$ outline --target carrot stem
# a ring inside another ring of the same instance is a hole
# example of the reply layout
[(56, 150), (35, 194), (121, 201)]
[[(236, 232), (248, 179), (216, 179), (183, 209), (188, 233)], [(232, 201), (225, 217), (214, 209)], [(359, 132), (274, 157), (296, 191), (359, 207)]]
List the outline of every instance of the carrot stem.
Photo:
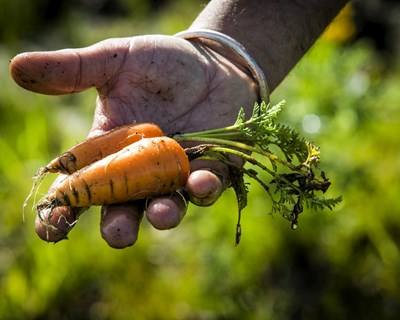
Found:
[(297, 167), (289, 162), (281, 159), (272, 153), (246, 144), (241, 142), (233, 141), (225, 139), (211, 137), (195, 136), (188, 136), (184, 134), (176, 135), (172, 137), (178, 141), (195, 141), (199, 142), (199, 141), (212, 144), (231, 146), (232, 147), (237, 148), (248, 151), (257, 153), (261, 155), (267, 156), (271, 161), (279, 163), (293, 170), (297, 170)]

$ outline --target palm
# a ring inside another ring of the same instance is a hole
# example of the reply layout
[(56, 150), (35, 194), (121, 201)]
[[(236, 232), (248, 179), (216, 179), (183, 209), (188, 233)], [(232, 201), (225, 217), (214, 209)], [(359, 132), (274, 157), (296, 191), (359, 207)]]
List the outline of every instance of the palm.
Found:
[(119, 62), (120, 66), (109, 76), (105, 82), (98, 86), (99, 97), (93, 126), (94, 130), (108, 130), (116, 126), (133, 122), (154, 122), (158, 124), (168, 133), (180, 131), (192, 131), (228, 125), (234, 120), (236, 112), (232, 112), (232, 108), (238, 108), (242, 106), (250, 106), (255, 97), (252, 81), (242, 72), (220, 56), (200, 48), (196, 49), (193, 45), (186, 41), (172, 37), (161, 36), (132, 37), (122, 41), (120, 47), (109, 54), (116, 59), (121, 55)]

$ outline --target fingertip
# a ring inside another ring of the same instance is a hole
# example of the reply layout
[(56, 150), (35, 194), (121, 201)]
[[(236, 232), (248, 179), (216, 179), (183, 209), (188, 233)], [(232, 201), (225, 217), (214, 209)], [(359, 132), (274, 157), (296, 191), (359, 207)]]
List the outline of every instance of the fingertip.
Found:
[(132, 204), (127, 205), (112, 205), (103, 207), (102, 211), (100, 228), (102, 237), (110, 247), (120, 249), (132, 246), (137, 241), (140, 223), (143, 215), (143, 211), (141, 206), (136, 206)]
[(191, 173), (188, 179), (186, 184), (185, 189), (188, 192), (190, 201), (195, 204), (201, 206), (209, 206), (213, 204), (219, 197), (222, 193), (224, 189), (223, 183), (219, 177), (215, 174), (210, 171), (201, 169), (195, 171)]
[(22, 53), (15, 56), (10, 60), (9, 65), (9, 70), (10, 74), (14, 80), (18, 83), (19, 78), (19, 74), (18, 70), (22, 61), (23, 61), (25, 53)]
[(147, 219), (155, 228), (161, 230), (165, 230), (173, 228), (179, 225), (179, 224), (185, 215), (187, 210), (187, 205), (185, 200), (182, 195), (178, 194), (173, 195), (160, 197), (150, 200), (147, 205), (146, 211), (145, 211)]
[[(61, 206), (50, 209), (44, 209), (38, 210), (35, 222), (35, 230), (38, 236), (43, 240), (49, 242), (57, 242), (67, 238), (67, 235), (76, 223), (78, 218), (87, 208), (81, 208), (65, 206)], [(49, 193), (53, 192), (59, 183), (69, 176), (65, 175), (59, 175), (55, 180), (49, 189)]]
[(43, 240), (49, 242), (57, 242), (67, 238), (67, 236), (70, 231), (75, 224), (79, 214), (83, 211), (78, 208), (74, 208), (63, 206), (54, 208), (50, 211), (42, 212), (38, 212), (35, 221), (35, 230), (38, 236)]
[(48, 242), (57, 242), (63, 239), (65, 239), (66, 235), (65, 233), (59, 230), (58, 229), (47, 222), (39, 218), (39, 216), (36, 216), (35, 223), (35, 231), (41, 240)]
[(16, 83), (25, 89), (39, 93), (56, 95), (61, 94), (70, 93), (75, 90), (77, 68), (76, 57), (68, 53), (68, 49), (50, 52), (29, 52), (19, 54), (12, 59), (9, 66), (10, 74)]
[(29, 61), (29, 53), (21, 53), (12, 58), (9, 64), (9, 71), (12, 78), (18, 85), (26, 89), (29, 89), (29, 86), (35, 83), (37, 81), (28, 75), (27, 70), (27, 65), (29, 64), (28, 59)]

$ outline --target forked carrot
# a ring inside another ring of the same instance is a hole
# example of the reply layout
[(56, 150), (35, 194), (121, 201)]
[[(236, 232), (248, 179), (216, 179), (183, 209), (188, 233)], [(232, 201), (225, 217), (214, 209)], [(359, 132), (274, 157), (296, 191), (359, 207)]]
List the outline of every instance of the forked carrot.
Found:
[(116, 203), (148, 198), (157, 195), (171, 193), (185, 185), (190, 171), (189, 160), (183, 148), (174, 139), (166, 137), (143, 138), (118, 152), (110, 155), (72, 174), (65, 179), (42, 201), (38, 205), (38, 211), (47, 208), (53, 208), (57, 206), (88, 207), (92, 205), (100, 205)]

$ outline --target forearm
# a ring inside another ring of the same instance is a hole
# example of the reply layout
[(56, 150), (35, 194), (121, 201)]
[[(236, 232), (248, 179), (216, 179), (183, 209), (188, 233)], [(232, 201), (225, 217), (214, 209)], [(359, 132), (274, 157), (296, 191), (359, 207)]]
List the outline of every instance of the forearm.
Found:
[(345, 4), (347, 0), (251, 0), (212, 0), (192, 24), (191, 29), (204, 28), (212, 29), (229, 35), (244, 45), (266, 74), (269, 87), (271, 91), (278, 85), (311, 46), (331, 21)]

